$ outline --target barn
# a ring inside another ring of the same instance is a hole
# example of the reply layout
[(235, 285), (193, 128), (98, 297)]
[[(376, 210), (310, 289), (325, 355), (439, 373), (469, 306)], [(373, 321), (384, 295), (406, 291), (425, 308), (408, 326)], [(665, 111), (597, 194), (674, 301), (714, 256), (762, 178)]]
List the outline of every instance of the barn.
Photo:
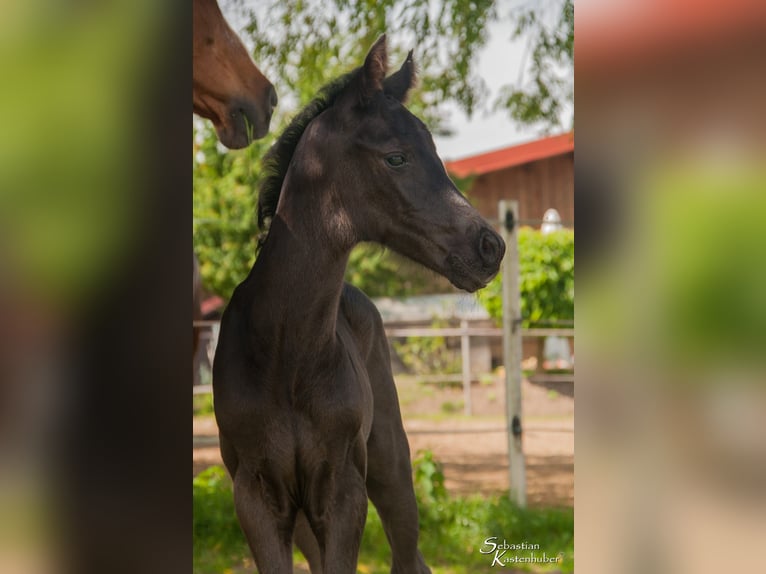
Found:
[(469, 179), (469, 186), (465, 191), (476, 208), (488, 219), (496, 219), (498, 214), (498, 202), (502, 199), (518, 200), (520, 219), (528, 221), (540, 220), (547, 209), (552, 208), (556, 209), (567, 227), (574, 227), (574, 131), (566, 133), (542, 138), (537, 140), (452, 161), (445, 162), (446, 169), (457, 180)]

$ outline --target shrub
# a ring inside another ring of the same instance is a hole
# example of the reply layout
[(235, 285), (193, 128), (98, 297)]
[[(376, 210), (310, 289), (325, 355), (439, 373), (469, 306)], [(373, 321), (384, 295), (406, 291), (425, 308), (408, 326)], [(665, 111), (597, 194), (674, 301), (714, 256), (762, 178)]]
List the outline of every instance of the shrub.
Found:
[[(528, 327), (547, 321), (574, 320), (574, 230), (564, 229), (544, 235), (539, 231), (523, 226), (518, 233), (519, 263), (519, 285), (523, 326)], [(499, 323), (502, 319), (502, 272), (486, 288), (479, 292), (479, 299), (492, 317)]]
[(428, 450), (424, 450), (419, 452), (413, 463), (414, 486), (417, 497), (421, 504), (427, 506), (446, 500), (447, 496), (447, 491), (445, 487), (445, 479), (443, 471), (443, 465), (435, 459), (432, 451)]

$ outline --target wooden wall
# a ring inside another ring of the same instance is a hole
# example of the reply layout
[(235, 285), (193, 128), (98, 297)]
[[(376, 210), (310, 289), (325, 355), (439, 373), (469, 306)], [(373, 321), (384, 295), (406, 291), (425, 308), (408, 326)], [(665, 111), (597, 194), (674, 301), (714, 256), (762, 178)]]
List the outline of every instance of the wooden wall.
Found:
[(557, 209), (563, 222), (569, 227), (573, 226), (574, 218), (574, 152), (565, 154), (479, 176), (475, 179), (471, 188), (468, 192), (468, 197), (476, 208), (486, 217), (493, 220), (497, 219), (499, 199), (515, 199), (519, 201), (519, 215), (521, 219), (542, 219), (544, 212), (549, 208)]

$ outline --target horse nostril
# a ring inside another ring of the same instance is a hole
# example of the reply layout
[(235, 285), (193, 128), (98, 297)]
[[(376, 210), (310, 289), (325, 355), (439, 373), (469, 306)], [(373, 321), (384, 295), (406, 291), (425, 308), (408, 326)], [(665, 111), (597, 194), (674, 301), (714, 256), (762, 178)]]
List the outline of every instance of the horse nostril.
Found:
[(504, 250), (500, 239), (497, 234), (490, 230), (484, 230), (480, 237), (479, 247), (480, 255), (483, 261), (488, 264), (496, 264), (502, 256)]
[(278, 97), (275, 89), (272, 85), (269, 90), (269, 101), (271, 108), (271, 109), (273, 113), (273, 109), (277, 106), (278, 102)]

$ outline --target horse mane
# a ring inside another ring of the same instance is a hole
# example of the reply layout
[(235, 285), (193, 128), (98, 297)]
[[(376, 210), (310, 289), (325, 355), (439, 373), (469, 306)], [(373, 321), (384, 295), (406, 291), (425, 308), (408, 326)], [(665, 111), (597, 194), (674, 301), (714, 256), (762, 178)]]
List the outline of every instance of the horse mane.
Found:
[(360, 67), (332, 81), (321, 88), (317, 96), (296, 115), (264, 156), (262, 164), (265, 175), (259, 189), (257, 216), (258, 227), (263, 231), (268, 231), (270, 220), (274, 217), (286, 174), (296, 148), (306, 128), (313, 119), (333, 105), (340, 94), (350, 83), (358, 72)]

